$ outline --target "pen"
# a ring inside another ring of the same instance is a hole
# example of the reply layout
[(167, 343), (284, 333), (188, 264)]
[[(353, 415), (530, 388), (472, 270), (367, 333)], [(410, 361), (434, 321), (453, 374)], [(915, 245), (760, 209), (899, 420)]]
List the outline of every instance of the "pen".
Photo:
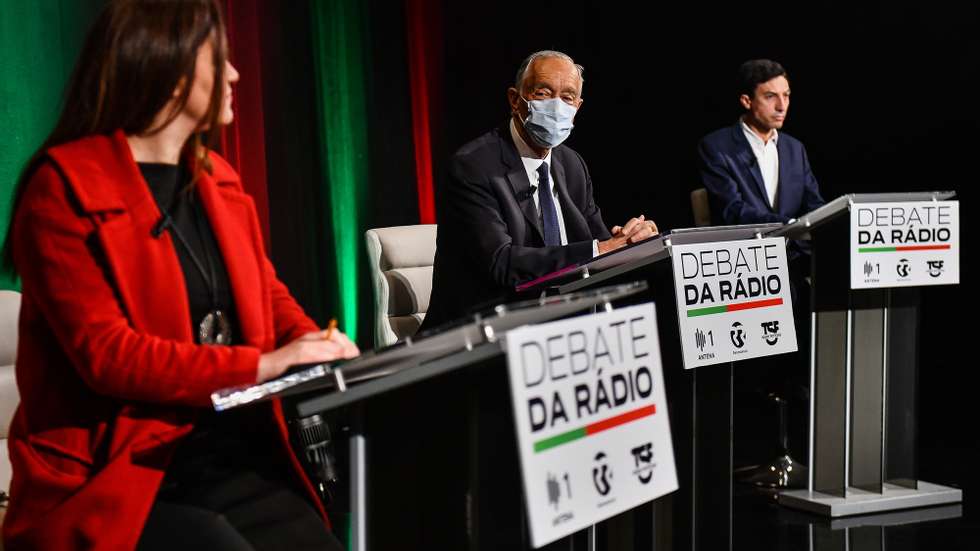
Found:
[(328, 324), (328, 326), (325, 332), (324, 340), (329, 340), (332, 336), (333, 331), (337, 328), (337, 321), (335, 318), (331, 318)]

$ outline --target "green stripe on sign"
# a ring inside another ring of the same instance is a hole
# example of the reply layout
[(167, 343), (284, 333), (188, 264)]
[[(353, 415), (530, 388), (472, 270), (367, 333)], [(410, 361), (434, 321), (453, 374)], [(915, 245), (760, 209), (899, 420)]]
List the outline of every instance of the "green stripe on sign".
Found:
[(727, 312), (727, 304), (722, 306), (717, 306), (697, 309), (687, 310), (687, 317), (693, 317), (723, 313)]
[(566, 443), (572, 441), (585, 437), (587, 434), (586, 427), (581, 428), (562, 433), (554, 436), (534, 443), (534, 451), (537, 453)]
[(895, 252), (897, 247), (864, 247), (859, 249), (859, 253), (872, 252)]

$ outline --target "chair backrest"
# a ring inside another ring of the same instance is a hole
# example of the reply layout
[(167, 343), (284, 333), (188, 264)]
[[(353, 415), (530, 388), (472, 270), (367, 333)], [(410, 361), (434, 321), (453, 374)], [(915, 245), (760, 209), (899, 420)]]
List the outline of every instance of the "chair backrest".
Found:
[(7, 451), (7, 445), (6, 441), (10, 424), (14, 413), (19, 402), (19, 395), (16, 384), (14, 367), (16, 355), (18, 336), (18, 323), (21, 300), (21, 294), (15, 291), (0, 290), (0, 490), (8, 491), (11, 474), (11, 468)]
[(705, 188), (699, 188), (691, 192), (690, 197), (694, 220), (696, 227), (703, 227), (712, 225), (708, 194)]
[(415, 225), (370, 229), (365, 234), (375, 296), (375, 346), (385, 346), (407, 336), (413, 335), (421, 324), (428, 308), (432, 285), (432, 275), (436, 244), (436, 225)]

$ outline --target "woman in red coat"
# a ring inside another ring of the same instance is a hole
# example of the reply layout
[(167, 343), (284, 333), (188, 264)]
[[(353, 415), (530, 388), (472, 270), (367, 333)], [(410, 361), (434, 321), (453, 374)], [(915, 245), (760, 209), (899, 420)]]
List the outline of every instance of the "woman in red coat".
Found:
[(22, 400), (10, 428), (9, 447), (13, 470), (10, 504), (2, 532), (7, 549), (329, 549), (336, 546), (320, 502), (291, 449), (279, 403), (217, 415), (208, 407), (210, 394), (219, 388), (269, 380), (293, 365), (355, 356), (358, 349), (339, 331), (326, 335), (305, 315), (276, 276), (264, 252), (254, 206), (230, 165), (207, 148), (219, 126), (232, 121), (231, 86), (239, 76), (226, 59), (225, 29), (215, 0), (110, 1), (88, 36), (69, 86), (60, 122), (22, 176), (7, 250), (24, 283), (16, 375)]

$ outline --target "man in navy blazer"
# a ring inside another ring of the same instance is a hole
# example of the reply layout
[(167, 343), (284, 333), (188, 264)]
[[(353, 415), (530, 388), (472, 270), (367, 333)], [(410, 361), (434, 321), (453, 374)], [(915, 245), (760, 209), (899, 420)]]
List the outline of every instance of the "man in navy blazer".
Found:
[(779, 131), (783, 126), (789, 106), (790, 90), (786, 72), (780, 64), (769, 60), (750, 60), (739, 68), (740, 102), (746, 112), (733, 126), (720, 129), (704, 137), (699, 145), (701, 179), (709, 194), (713, 223), (726, 225), (777, 222), (787, 222), (824, 204), (804, 146), (799, 140)]
[[(739, 100), (746, 113), (732, 126), (720, 129), (704, 137), (699, 145), (701, 179), (709, 194), (713, 223), (726, 225), (780, 222), (785, 223), (824, 204), (803, 143), (780, 131), (785, 121), (790, 101), (790, 88), (785, 69), (780, 64), (769, 60), (750, 60), (739, 68)], [(795, 406), (790, 414), (789, 441), (798, 458), (805, 455), (805, 402), (800, 396), (808, 384), (809, 285), (805, 277), (810, 273), (808, 242), (790, 241), (787, 248), (790, 282), (799, 347), (795, 362), (781, 359), (755, 361), (754, 369), (737, 379), (734, 391), (740, 402), (764, 389), (764, 395), (775, 388), (780, 400)], [(769, 461), (764, 455), (768, 439), (764, 434), (774, 432), (771, 427), (763, 429), (772, 418), (758, 408), (741, 406), (736, 414), (736, 432), (742, 434), (743, 445), (736, 447), (735, 464), (762, 463), (758, 468), (744, 471), (749, 480), (785, 486), (787, 480), (767, 479), (758, 473), (769, 474), (771, 465), (782, 465), (786, 460)], [(805, 477), (790, 476), (789, 487), (799, 487)]]

